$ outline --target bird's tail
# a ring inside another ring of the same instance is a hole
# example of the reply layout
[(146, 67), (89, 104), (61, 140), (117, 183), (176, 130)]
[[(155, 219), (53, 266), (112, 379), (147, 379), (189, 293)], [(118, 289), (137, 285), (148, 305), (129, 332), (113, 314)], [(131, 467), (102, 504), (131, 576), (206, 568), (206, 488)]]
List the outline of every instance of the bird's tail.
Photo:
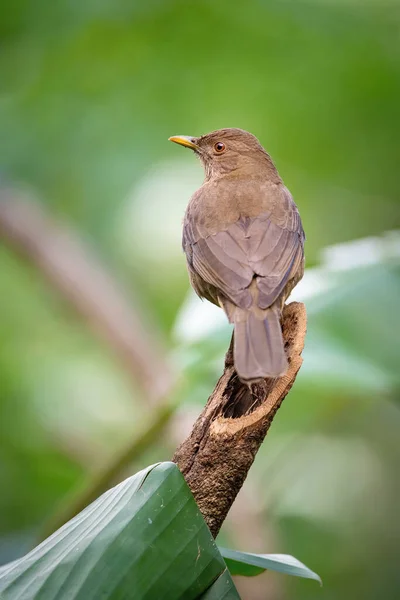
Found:
[(268, 377), (273, 378), (283, 375), (287, 370), (288, 364), (284, 349), (280, 319), (280, 310), (273, 306), (265, 310), (245, 310), (236, 308), (232, 316), (234, 324), (234, 358), (235, 368), (240, 379), (248, 384)]

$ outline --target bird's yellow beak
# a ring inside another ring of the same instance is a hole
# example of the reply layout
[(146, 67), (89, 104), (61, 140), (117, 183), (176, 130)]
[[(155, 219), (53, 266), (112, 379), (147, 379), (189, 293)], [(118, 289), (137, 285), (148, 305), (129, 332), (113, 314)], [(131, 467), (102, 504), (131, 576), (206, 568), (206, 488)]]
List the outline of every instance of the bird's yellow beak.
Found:
[(173, 142), (186, 147), (190, 148), (194, 150), (198, 150), (199, 146), (198, 145), (194, 143), (193, 138), (189, 136), (173, 136), (169, 138), (169, 141)]

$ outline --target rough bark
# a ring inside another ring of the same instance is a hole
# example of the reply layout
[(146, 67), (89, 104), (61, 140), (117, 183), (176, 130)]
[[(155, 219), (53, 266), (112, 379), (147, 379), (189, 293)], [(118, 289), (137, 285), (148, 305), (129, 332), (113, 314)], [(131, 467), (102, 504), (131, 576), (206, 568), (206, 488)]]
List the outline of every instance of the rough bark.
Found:
[(303, 304), (294, 302), (284, 307), (282, 325), (285, 348), (289, 363), (289, 370), (282, 378), (268, 379), (250, 388), (239, 381), (233, 365), (232, 342), (226, 355), (224, 371), (206, 405), (193, 427), (192, 432), (177, 450), (173, 458), (183, 474), (214, 537), (218, 534), (220, 528), (235, 498), (243, 484), (250, 468), (278, 409), (291, 388), (302, 363), (301, 353), (303, 349), (306, 330), (306, 312)]

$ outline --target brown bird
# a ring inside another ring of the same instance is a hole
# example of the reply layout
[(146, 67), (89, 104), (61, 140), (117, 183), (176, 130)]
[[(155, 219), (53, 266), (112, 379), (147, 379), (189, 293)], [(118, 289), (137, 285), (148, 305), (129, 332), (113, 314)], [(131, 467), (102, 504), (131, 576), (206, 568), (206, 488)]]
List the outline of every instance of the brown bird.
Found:
[(250, 383), (269, 377), (278, 377), (286, 372), (288, 365), (284, 349), (280, 320), (285, 300), (304, 273), (304, 233), (299, 213), (290, 193), (283, 183), (270, 157), (255, 136), (241, 129), (226, 128), (199, 137), (175, 136), (169, 140), (194, 150), (204, 165), (205, 182), (193, 195), (186, 210), (183, 229), (183, 248), (186, 255), (191, 284), (198, 295), (222, 307), (230, 322), (234, 324), (234, 361), (237, 374), (243, 382)]

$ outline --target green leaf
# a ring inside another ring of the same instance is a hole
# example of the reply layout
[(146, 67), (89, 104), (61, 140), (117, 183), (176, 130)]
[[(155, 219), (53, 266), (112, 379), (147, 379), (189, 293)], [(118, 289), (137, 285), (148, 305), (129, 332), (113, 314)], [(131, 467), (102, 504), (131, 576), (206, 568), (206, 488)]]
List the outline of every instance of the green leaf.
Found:
[(248, 553), (222, 548), (219, 549), (231, 574), (234, 575), (255, 576), (267, 569), (295, 576), (317, 580), (322, 586), (322, 582), (319, 576), (295, 558), (289, 555), (279, 554), (258, 554)]
[(240, 600), (240, 597), (234, 585), (230, 574), (227, 568), (218, 578), (210, 588), (203, 594), (199, 600)]
[(196, 599), (209, 590), (209, 599), (218, 597), (211, 591), (218, 585), (229, 591), (223, 598), (237, 598), (233, 582), (226, 573), (226, 566), (191, 493), (181, 473), (174, 463), (161, 463), (149, 467), (129, 478), (104, 494), (26, 556), (5, 566), (0, 573), (0, 596), (2, 600), (77, 600), (120, 599), (151, 600), (161, 597), (165, 600)]

